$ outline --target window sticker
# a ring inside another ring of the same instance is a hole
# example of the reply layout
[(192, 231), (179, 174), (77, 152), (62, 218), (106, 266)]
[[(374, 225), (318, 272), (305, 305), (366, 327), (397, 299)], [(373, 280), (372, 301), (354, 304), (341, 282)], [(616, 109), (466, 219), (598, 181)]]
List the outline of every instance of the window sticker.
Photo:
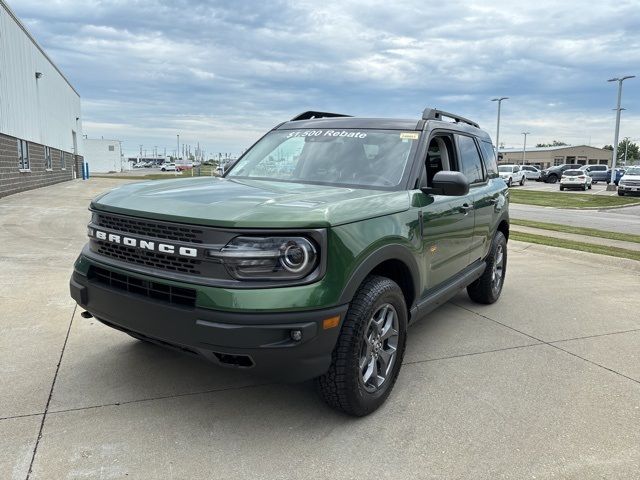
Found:
[(297, 130), (289, 133), (286, 138), (301, 137), (319, 137), (321, 136), (326, 137), (328, 136), (332, 137), (355, 138), (366, 138), (368, 134), (363, 132), (357, 131), (335, 130)]
[(401, 132), (399, 137), (403, 140), (417, 140), (419, 137), (419, 132)]

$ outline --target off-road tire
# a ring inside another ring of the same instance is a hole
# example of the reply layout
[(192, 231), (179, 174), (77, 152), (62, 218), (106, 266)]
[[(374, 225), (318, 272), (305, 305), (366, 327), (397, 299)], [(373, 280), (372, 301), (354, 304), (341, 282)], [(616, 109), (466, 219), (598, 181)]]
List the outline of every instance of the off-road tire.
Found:
[[(383, 276), (369, 275), (358, 290), (351, 302), (336, 345), (332, 354), (332, 361), (328, 372), (316, 379), (317, 388), (320, 395), (329, 406), (354, 416), (365, 416), (376, 410), (388, 397), (396, 381), (402, 362), (406, 344), (407, 318), (407, 308), (401, 288), (393, 281)], [(365, 389), (361, 379), (361, 372), (359, 366), (360, 356), (364, 342), (365, 330), (372, 315), (385, 303), (391, 304), (396, 310), (398, 317), (398, 338), (395, 361), (387, 378), (377, 391), (371, 393)]]
[[(505, 237), (502, 232), (498, 231), (494, 236), (489, 254), (486, 259), (487, 266), (481, 277), (467, 287), (467, 292), (470, 298), (475, 302), (483, 304), (491, 304), (497, 301), (500, 296), (502, 290), (507, 269), (507, 242)], [(494, 264), (499, 246), (502, 246), (503, 258), (502, 277), (499, 289), (496, 291), (493, 287), (493, 277), (492, 273)]]

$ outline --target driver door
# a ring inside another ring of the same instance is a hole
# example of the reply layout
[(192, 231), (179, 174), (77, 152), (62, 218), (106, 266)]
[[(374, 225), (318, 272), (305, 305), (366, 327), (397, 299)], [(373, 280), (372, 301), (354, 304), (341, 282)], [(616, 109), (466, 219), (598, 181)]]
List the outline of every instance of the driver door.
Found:
[[(422, 242), (426, 275), (426, 291), (434, 288), (466, 268), (469, 264), (474, 225), (474, 215), (473, 204), (470, 196), (455, 197), (440, 195), (424, 195), (425, 199), (425, 205), (421, 210), (423, 226)], [(436, 133), (430, 140), (427, 156), (425, 160), (425, 186), (429, 186), (435, 174), (441, 170), (457, 170), (457, 154), (453, 135), (446, 133)]]

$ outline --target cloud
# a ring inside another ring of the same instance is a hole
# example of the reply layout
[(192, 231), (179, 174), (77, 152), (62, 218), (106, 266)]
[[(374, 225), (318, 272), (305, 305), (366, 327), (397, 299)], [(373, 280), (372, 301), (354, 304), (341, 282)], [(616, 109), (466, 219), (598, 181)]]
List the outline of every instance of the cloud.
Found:
[[(520, 145), (522, 131), (530, 131), (533, 143), (560, 139), (572, 143), (612, 144), (616, 90), (606, 79), (622, 74), (633, 74), (640, 63), (640, 22), (636, 1), (544, 1), (515, 3), (510, 1), (392, 2), (378, 0), (239, 2), (184, 0), (89, 0), (19, 1), (13, 8), (82, 94), (85, 132), (92, 136), (115, 136), (123, 140), (125, 152), (137, 152), (139, 144), (172, 148), (177, 132), (186, 143), (200, 142), (208, 151), (239, 152), (274, 125), (306, 109), (324, 109), (368, 116), (417, 117), (426, 106), (434, 106), (475, 119), (494, 135), (495, 104), (488, 101), (497, 95), (511, 97), (503, 105), (501, 140), (508, 146)], [(640, 136), (640, 78), (625, 83), (622, 135)]]

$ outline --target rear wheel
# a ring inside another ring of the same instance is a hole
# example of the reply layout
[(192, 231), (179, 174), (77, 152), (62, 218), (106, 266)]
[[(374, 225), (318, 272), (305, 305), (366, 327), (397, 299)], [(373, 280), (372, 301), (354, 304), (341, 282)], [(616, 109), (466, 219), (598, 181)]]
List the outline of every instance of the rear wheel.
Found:
[(555, 184), (558, 180), (558, 179), (557, 175), (553, 174), (548, 176), (548, 183), (550, 183)]
[(490, 252), (486, 259), (486, 269), (480, 278), (467, 287), (467, 293), (472, 300), (478, 303), (487, 304), (491, 304), (497, 301), (501, 293), (505, 278), (507, 263), (507, 244), (506, 239), (502, 232), (498, 231), (495, 235), (492, 244)]
[(526, 179), (527, 178), (523, 176), (520, 182), (520, 186), (524, 186)]
[(581, 187), (583, 191), (586, 191), (587, 189), (587, 184), (585, 184)]
[(402, 291), (396, 283), (386, 277), (376, 276), (369, 276), (359, 289), (351, 303), (335, 348), (332, 354), (332, 362), (327, 373), (317, 379), (318, 391), (326, 403), (332, 407), (355, 416), (364, 416), (376, 410), (390, 394), (399, 373), (405, 349), (407, 322), (407, 308)]
[(512, 186), (512, 178), (509, 178), (507, 182), (507, 186), (510, 187)]

